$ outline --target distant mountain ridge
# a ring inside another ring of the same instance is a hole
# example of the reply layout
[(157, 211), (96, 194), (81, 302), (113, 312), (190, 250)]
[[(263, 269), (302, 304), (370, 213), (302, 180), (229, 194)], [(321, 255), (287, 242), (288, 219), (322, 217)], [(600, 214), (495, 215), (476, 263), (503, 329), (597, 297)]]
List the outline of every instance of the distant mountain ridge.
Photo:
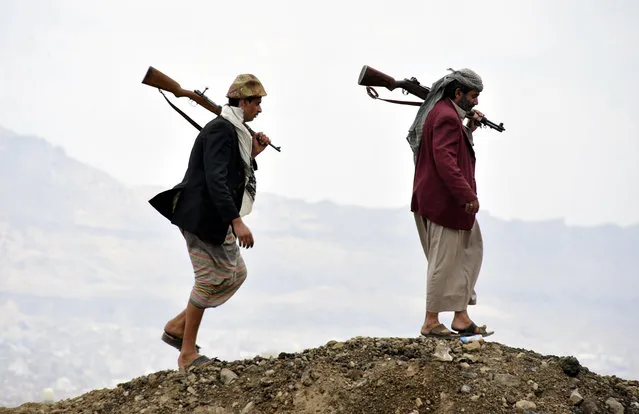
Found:
[[(174, 366), (174, 354), (157, 339), (165, 320), (183, 308), (191, 283), (190, 264), (180, 234), (146, 202), (159, 188), (127, 187), (103, 172), (67, 156), (64, 151), (37, 137), (20, 136), (0, 127), (0, 191), (6, 198), (0, 206), (0, 376), (12, 379), (0, 383), (0, 406), (38, 399), (43, 388), (52, 386), (60, 398)], [(317, 346), (332, 339), (366, 336), (411, 336), (417, 332), (423, 314), (425, 261), (408, 207), (395, 209), (374, 209), (323, 202), (313, 203), (259, 192), (254, 212), (247, 220), (256, 237), (256, 248), (243, 252), (249, 268), (249, 278), (236, 297), (205, 320), (200, 341), (213, 354), (232, 360), (272, 349), (284, 351)], [(481, 212), (479, 219), (484, 236), (485, 256), (478, 288), (479, 306), (471, 310), (475, 318), (496, 330), (495, 340), (543, 353), (576, 355), (592, 371), (639, 379), (639, 360), (634, 345), (639, 338), (634, 315), (638, 298), (634, 258), (639, 239), (639, 226), (568, 227), (560, 220), (541, 222), (503, 221)]]
[(0, 213), (15, 220), (37, 220), (62, 224), (83, 224), (104, 227), (117, 225), (124, 228), (144, 219), (140, 212), (142, 207), (132, 195), (136, 193), (120, 183), (104, 172), (69, 157), (62, 148), (53, 146), (41, 138), (17, 135), (5, 129), (0, 129), (0, 173), (1, 187), (4, 193), (10, 196), (0, 209)]

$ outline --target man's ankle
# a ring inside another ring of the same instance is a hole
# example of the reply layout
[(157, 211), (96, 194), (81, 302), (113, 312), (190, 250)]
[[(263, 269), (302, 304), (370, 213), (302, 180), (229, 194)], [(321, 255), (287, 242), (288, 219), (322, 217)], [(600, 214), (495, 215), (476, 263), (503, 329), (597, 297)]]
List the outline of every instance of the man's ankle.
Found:
[(454, 325), (459, 328), (459, 327), (464, 328), (471, 324), (473, 322), (472, 321), (468, 315), (463, 316), (465, 317), (459, 316), (455, 316), (452, 321), (451, 325)]
[(195, 348), (189, 349), (185, 349), (184, 346), (183, 346), (180, 352), (180, 356), (183, 358), (187, 358), (198, 354), (197, 350)]
[(427, 319), (422, 327), (426, 329), (430, 329), (440, 324), (440, 321), (437, 319)]

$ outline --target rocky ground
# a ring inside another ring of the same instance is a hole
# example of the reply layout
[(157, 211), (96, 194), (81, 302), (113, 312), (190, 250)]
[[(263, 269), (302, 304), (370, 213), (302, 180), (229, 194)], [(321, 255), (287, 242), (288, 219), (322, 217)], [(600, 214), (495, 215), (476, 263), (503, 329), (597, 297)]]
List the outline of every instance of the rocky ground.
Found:
[(543, 356), (534, 352), (512, 348), (493, 342), (478, 342), (463, 344), (458, 340), (439, 340), (423, 338), (359, 338), (343, 342), (330, 342), (321, 347), (294, 354), (283, 353), (273, 358), (258, 357), (241, 361), (213, 361), (184, 373), (177, 371), (163, 371), (120, 384), (114, 389), (97, 390), (75, 398), (51, 404), (27, 404), (14, 408), (0, 408), (0, 414), (19, 413), (193, 413), (197, 414), (264, 413), (389, 413), (413, 414), (420, 413), (639, 413), (639, 382), (598, 375), (581, 366), (574, 357)]

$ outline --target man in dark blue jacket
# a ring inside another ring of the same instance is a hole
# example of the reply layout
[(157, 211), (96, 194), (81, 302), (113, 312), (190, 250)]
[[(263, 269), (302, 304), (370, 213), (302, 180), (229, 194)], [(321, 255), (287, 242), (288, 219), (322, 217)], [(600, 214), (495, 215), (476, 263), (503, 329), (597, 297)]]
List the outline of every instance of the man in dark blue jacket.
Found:
[(196, 338), (204, 310), (222, 305), (240, 288), (248, 274), (239, 247), (251, 248), (254, 244), (253, 234), (241, 219), (251, 212), (256, 193), (255, 158), (271, 141), (262, 132), (251, 136), (245, 124), (253, 120), (261, 111), (261, 102), (266, 93), (260, 81), (252, 74), (237, 75), (227, 94), (229, 101), (222, 109), (221, 114), (202, 128), (194, 143), (185, 175), (181, 183), (172, 188), (157, 195), (149, 201), (152, 206), (179, 228), (185, 239), (195, 275), (195, 281), (186, 309), (166, 324), (161, 339), (180, 350), (178, 365), (181, 370), (208, 361), (208, 357), (199, 354)]

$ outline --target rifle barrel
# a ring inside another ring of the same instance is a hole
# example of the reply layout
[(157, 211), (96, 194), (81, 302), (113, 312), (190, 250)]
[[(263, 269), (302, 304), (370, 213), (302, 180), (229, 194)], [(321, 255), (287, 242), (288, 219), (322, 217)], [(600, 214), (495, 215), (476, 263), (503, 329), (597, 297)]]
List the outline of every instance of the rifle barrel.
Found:
[(505, 129), (503, 126), (503, 122), (498, 125), (484, 117), (483, 117), (479, 119), (479, 122), (484, 125), (501, 132), (505, 131)]

